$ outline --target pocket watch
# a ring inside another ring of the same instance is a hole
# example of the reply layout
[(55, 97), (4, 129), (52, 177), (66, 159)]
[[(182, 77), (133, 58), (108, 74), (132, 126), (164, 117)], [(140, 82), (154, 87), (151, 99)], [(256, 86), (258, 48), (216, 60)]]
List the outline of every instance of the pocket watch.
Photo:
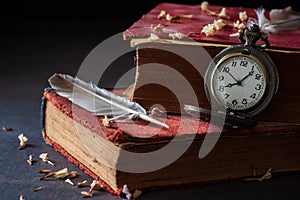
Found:
[[(250, 28), (239, 31), (239, 38), (243, 44), (228, 47), (215, 56), (208, 66), (204, 79), (205, 92), (208, 99), (212, 106), (221, 107), (226, 108), (226, 113), (230, 113), (230, 115), (244, 116), (246, 118), (251, 118), (256, 116), (262, 112), (270, 103), (277, 91), (279, 83), (278, 73), (275, 65), (269, 56), (264, 51), (265, 48), (269, 47), (269, 42), (266, 34), (260, 31), (259, 25), (253, 24)], [(258, 40), (260, 40), (265, 44), (257, 44)]]

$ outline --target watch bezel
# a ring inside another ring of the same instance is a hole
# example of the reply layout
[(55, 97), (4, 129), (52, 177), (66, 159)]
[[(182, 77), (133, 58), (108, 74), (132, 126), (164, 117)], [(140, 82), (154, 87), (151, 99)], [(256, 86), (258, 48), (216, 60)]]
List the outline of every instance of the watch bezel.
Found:
[[(222, 51), (213, 58), (208, 67), (205, 74), (204, 81), (205, 90), (206, 96), (212, 106), (222, 109), (226, 108), (228, 113), (234, 113), (238, 115), (243, 115), (251, 118), (261, 113), (270, 103), (276, 93), (278, 89), (279, 82), (278, 73), (275, 65), (268, 55), (261, 50), (252, 46), (236, 45), (227, 48)], [(265, 76), (266, 82), (266, 88), (262, 97), (255, 105), (249, 108), (242, 110), (238, 110), (227, 108), (224, 104), (215, 93), (213, 86), (213, 78), (216, 70), (224, 61), (228, 59), (237, 56), (245, 56), (255, 60), (261, 67)]]

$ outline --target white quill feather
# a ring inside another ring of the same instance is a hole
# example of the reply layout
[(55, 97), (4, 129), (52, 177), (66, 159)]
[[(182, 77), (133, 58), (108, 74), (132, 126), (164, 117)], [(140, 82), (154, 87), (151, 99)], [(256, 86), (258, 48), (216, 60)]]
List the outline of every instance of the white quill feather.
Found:
[[(282, 31), (288, 30), (292, 30), (296, 29), (300, 27), (300, 13), (295, 12), (291, 7), (288, 7), (284, 9), (272, 9), (270, 12), (269, 16), (270, 20), (266, 18), (264, 14), (265, 10), (266, 9), (260, 8), (257, 9), (256, 12), (258, 19), (257, 23), (261, 29), (261, 30), (265, 32), (278, 33)], [(250, 22), (253, 23), (253, 22), (254, 21)]]
[(127, 99), (110, 92), (104, 89), (99, 88), (95, 84), (86, 82), (82, 80), (77, 77), (75, 78), (69, 75), (63, 74), (55, 74), (50, 77), (48, 81), (52, 88), (60, 95), (67, 98), (75, 104), (91, 112), (96, 115), (100, 115), (105, 116), (105, 115), (112, 116), (115, 118), (122, 116), (126, 116), (131, 119), (137, 117), (142, 119), (167, 128), (169, 126), (147, 115), (145, 109), (136, 102), (132, 102)]

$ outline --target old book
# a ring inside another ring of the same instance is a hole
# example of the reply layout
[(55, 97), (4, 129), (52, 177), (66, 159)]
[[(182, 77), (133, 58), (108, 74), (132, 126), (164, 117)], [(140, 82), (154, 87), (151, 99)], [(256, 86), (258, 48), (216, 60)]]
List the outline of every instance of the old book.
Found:
[[(300, 126), (293, 124), (261, 124), (252, 129), (234, 131), (224, 129), (216, 145), (208, 155), (203, 158), (198, 158), (199, 150), (206, 135), (220, 131), (220, 127), (211, 125), (207, 122), (202, 122), (188, 116), (167, 115), (165, 122), (169, 125), (170, 129), (162, 129), (139, 120), (134, 123), (113, 123), (110, 128), (101, 124), (103, 117), (96, 117), (91, 113), (61, 96), (51, 89), (43, 94), (42, 115), (43, 135), (45, 140), (68, 159), (92, 177), (100, 180), (107, 190), (116, 195), (121, 195), (123, 186), (127, 185), (132, 193), (136, 190), (147, 190), (168, 187), (193, 185), (195, 184), (247, 178), (258, 180), (267, 172), (276, 173), (294, 172), (300, 170), (299, 144), (300, 140)], [(177, 159), (161, 166), (155, 166), (174, 157), (173, 153), (161, 154), (148, 160), (147, 153), (152, 153), (164, 147), (171, 143), (176, 147), (174, 152), (181, 151)], [(128, 151), (142, 155), (140, 159), (128, 156)], [(186, 151), (182, 151), (179, 147), (188, 143)], [(196, 124), (196, 130), (190, 128)], [(128, 165), (132, 170), (128, 170)]]
[[(180, 112), (180, 105), (176, 95), (180, 94), (185, 103), (189, 104), (191, 100), (191, 94), (186, 92), (189, 86), (192, 87), (197, 97), (198, 101), (200, 107), (208, 109), (211, 107), (207, 99), (205, 94), (203, 77), (211, 58), (229, 45), (240, 44), (239, 38), (229, 36), (236, 33), (239, 29), (227, 26), (216, 31), (214, 36), (207, 36), (200, 32), (205, 25), (214, 23), (219, 18), (200, 9), (200, 5), (187, 5), (167, 3), (161, 3), (146, 14), (124, 32), (124, 38), (131, 41), (131, 45), (136, 48), (137, 65), (135, 82), (128, 93), (132, 100), (137, 102), (147, 108), (154, 104), (161, 104), (168, 112)], [(256, 117), (257, 120), (282, 122), (287, 122), (300, 123), (300, 108), (298, 105), (300, 101), (300, 85), (298, 79), (300, 73), (298, 65), (300, 61), (300, 29), (285, 31), (275, 34), (269, 34), (269, 39), (271, 47), (265, 50), (274, 62), (278, 70), (279, 76), (279, 87), (276, 95), (266, 110)], [(239, 12), (246, 12), (248, 17), (257, 19), (255, 8), (227, 7), (226, 12), (230, 19), (222, 19), (225, 24), (232, 24), (239, 19)], [(212, 12), (219, 13), (223, 6), (209, 5), (209, 8)], [(182, 75), (184, 79), (171, 73), (172, 70), (166, 70), (165, 65)], [(190, 84), (181, 84), (183, 79)], [(193, 58), (193, 63), (190, 62), (189, 58)], [(264, 14), (268, 16), (269, 10)]]

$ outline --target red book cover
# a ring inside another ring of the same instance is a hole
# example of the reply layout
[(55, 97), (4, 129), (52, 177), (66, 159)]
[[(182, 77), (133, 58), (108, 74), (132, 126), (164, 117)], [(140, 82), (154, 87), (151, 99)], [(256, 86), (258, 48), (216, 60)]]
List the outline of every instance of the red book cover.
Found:
[[(201, 9), (200, 5), (188, 5), (168, 3), (161, 3), (154, 8), (142, 17), (124, 32), (124, 39), (143, 38), (148, 38), (153, 31), (152, 27), (161, 24), (161, 27), (166, 29), (166, 30), (179, 32), (189, 37), (194, 40), (199, 42), (223, 44), (240, 44), (238, 37), (230, 37), (230, 34), (236, 33), (239, 29), (230, 27), (225, 27), (217, 31), (213, 37), (200, 33), (204, 26), (213, 23), (213, 21), (220, 18), (209, 14)], [(299, 38), (300, 34), (300, 27), (299, 29), (283, 31), (277, 34), (269, 33), (269, 40), (272, 48), (284, 50), (299, 51), (300, 49), (300, 42)], [(256, 9), (252, 8), (234, 7), (226, 7), (226, 13), (230, 19), (223, 19), (225, 24), (232, 24), (238, 20), (239, 20), (239, 12), (246, 12), (248, 18), (258, 19), (256, 13)], [(168, 14), (175, 16), (191, 15), (191, 18), (180, 18), (180, 21), (173, 23), (164, 18), (160, 19), (158, 17), (161, 11), (164, 11)], [(218, 5), (209, 5), (209, 9), (214, 12), (219, 13), (224, 6)], [(160, 38), (171, 39), (168, 34), (160, 32), (155, 32)], [(266, 10), (265, 15), (268, 19), (270, 10)]]

